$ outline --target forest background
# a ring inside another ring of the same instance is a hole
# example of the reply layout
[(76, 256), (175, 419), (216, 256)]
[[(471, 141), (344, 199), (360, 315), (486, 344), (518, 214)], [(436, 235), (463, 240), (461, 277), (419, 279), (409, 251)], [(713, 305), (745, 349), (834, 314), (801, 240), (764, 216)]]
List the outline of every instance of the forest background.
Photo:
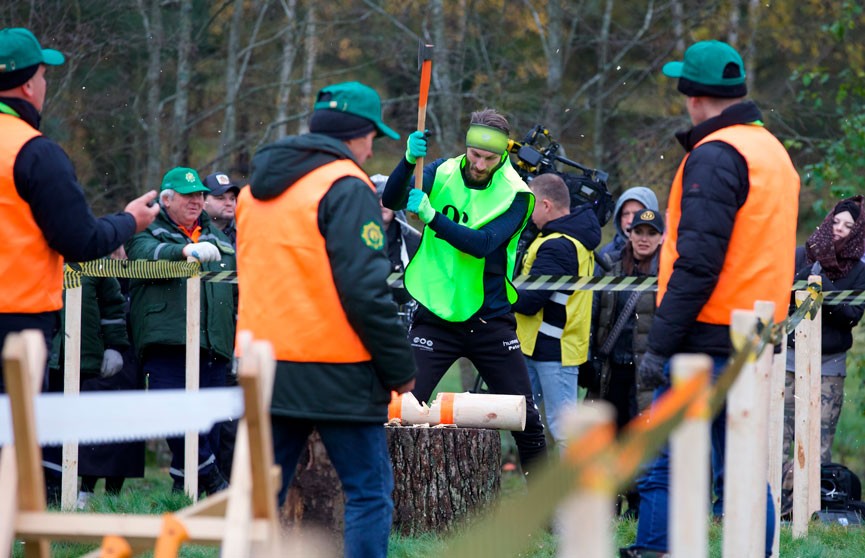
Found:
[[(562, 155), (610, 174), (609, 187), (614, 195), (631, 186), (648, 185), (664, 200), (682, 151), (672, 134), (689, 125), (675, 81), (659, 73), (664, 62), (680, 58), (687, 46), (698, 40), (719, 39), (734, 45), (744, 56), (750, 95), (762, 108), (767, 127), (786, 144), (804, 180), (800, 202), (800, 236), (818, 222), (839, 197), (865, 192), (865, 45), (861, 38), (865, 16), (858, 2), (810, 0), (506, 0), (214, 0), (13, 0), (0, 6), (0, 27), (30, 27), (45, 47), (58, 49), (68, 57), (65, 66), (51, 68), (42, 130), (66, 148), (97, 214), (121, 209), (132, 196), (159, 185), (164, 171), (179, 165), (195, 167), (203, 175), (220, 169), (243, 181), (249, 175), (251, 157), (262, 145), (305, 130), (316, 91), (330, 83), (355, 79), (376, 87), (384, 100), (384, 120), (404, 136), (416, 127), (418, 86), (417, 46), (420, 39), (435, 46), (427, 125), (432, 132), (431, 157), (460, 154), (469, 113), (493, 106), (508, 117), (516, 140), (537, 124), (545, 125), (562, 145)], [(402, 155), (405, 143), (379, 139), (366, 171), (388, 173)]]

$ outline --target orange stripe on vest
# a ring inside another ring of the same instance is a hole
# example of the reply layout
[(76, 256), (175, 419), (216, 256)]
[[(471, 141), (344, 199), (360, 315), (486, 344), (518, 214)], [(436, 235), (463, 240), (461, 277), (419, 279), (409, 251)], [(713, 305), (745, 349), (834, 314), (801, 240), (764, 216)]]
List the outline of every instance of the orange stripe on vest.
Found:
[(318, 211), (320, 203), (335, 181), (348, 176), (356, 177), (375, 190), (367, 175), (352, 160), (338, 160), (318, 168), (307, 174), (274, 199), (258, 200), (252, 197), (248, 188), (241, 190), (236, 214), (238, 238), (237, 265), (239, 292), (239, 311), (237, 331), (250, 330), (256, 339), (265, 339), (272, 342), (277, 360), (295, 362), (352, 363), (369, 361), (371, 356), (348, 321), (333, 280), (331, 266), (318, 224)]

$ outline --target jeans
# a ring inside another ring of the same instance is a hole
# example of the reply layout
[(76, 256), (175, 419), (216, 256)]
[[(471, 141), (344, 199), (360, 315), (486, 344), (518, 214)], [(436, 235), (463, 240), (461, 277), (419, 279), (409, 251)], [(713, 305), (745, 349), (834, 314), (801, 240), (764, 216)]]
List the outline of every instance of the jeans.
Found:
[(346, 498), (345, 509), (344, 556), (363, 558), (386, 557), (393, 512), (393, 476), (384, 427), (380, 424), (312, 421), (272, 415), (272, 431), (275, 461), (282, 468), (282, 485), (278, 494), (279, 506), (283, 505), (299, 458), (313, 429), (318, 431), (330, 459), (341, 481)]
[(532, 396), (537, 406), (544, 404), (547, 423), (553, 439), (559, 447), (563, 447), (566, 442), (566, 436), (562, 430), (561, 415), (568, 407), (577, 406), (577, 388), (578, 366), (563, 366), (560, 362), (552, 361), (540, 361), (525, 357), (528, 373), (532, 388)]
[[(185, 385), (185, 346), (158, 346), (147, 350), (142, 362), (143, 369), (149, 376), (149, 389), (155, 390), (164, 389), (183, 389)], [(200, 354), (200, 369), (199, 388), (221, 387), (225, 385), (229, 361), (202, 350)], [(210, 432), (199, 434), (198, 455), (198, 476), (208, 474), (216, 465), (215, 454), (219, 446), (219, 435), (220, 425), (216, 423)], [(185, 443), (183, 437), (167, 438), (172, 457), (169, 472), (172, 478), (179, 482), (184, 476)]]
[[(637, 535), (634, 547), (664, 552), (668, 551), (668, 530), (670, 458), (669, 445), (665, 445), (660, 454), (650, 466), (648, 472), (637, 480), (641, 499)], [(726, 425), (726, 406), (711, 422), (711, 462), (715, 500), (712, 506), (712, 514), (718, 518), (723, 515), (723, 495)], [(769, 487), (767, 482), (766, 547), (766, 556), (771, 556), (774, 533), (774, 506)], [(723, 357), (714, 357), (713, 381), (725, 366), (727, 359)], [(655, 401), (669, 388), (664, 387), (656, 389)], [(669, 361), (665, 367), (665, 373), (669, 375)]]

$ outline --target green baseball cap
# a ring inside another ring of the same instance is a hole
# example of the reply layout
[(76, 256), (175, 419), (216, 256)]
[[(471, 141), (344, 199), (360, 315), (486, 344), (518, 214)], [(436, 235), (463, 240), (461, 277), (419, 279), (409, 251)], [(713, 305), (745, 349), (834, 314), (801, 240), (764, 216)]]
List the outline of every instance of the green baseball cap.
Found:
[(197, 192), (210, 192), (210, 189), (203, 184), (198, 174), (194, 169), (183, 167), (177, 167), (168, 171), (164, 176), (160, 190), (173, 190), (180, 194), (191, 194)]
[(317, 110), (326, 110), (342, 112), (363, 118), (372, 122), (377, 130), (377, 137), (384, 135), (396, 140), (400, 138), (399, 134), (383, 123), (381, 116), (382, 112), (381, 99), (377, 92), (370, 87), (356, 81), (354, 82), (345, 82), (327, 86), (320, 90), (313, 108)]
[(24, 28), (5, 28), (0, 31), (0, 75), (6, 72), (10, 72), (41, 64), (57, 66), (65, 62), (65, 56), (57, 50), (42, 48), (39, 42), (32, 32)]
[(739, 97), (747, 93), (745, 82), (746, 74), (742, 59), (738, 52), (730, 45), (720, 41), (712, 40), (698, 42), (690, 46), (685, 52), (683, 60), (668, 62), (663, 66), (662, 71), (667, 76), (679, 79), (678, 91), (690, 96)]

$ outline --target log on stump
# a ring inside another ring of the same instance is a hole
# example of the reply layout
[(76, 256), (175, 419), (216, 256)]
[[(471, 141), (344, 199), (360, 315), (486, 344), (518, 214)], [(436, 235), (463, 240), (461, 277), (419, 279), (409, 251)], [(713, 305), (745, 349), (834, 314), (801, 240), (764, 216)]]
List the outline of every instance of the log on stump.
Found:
[(448, 530), (475, 512), (479, 512), (495, 498), (500, 488), (501, 444), (499, 430), (459, 428), (428, 428), (388, 427), (387, 431), (388, 445), (394, 472), (394, 507), (393, 528), (405, 536), (423, 532)]
[[(475, 512), (479, 512), (497, 496), (500, 488), (501, 444), (499, 431), (490, 429), (387, 427), (386, 434), (394, 475), (394, 504), (393, 529), (405, 535), (431, 531), (445, 531)], [(289, 526), (310, 526), (333, 533), (333, 540), (341, 547), (344, 516), (344, 498), (341, 484), (318, 434), (313, 432), (300, 459), (282, 511), (282, 521)]]

